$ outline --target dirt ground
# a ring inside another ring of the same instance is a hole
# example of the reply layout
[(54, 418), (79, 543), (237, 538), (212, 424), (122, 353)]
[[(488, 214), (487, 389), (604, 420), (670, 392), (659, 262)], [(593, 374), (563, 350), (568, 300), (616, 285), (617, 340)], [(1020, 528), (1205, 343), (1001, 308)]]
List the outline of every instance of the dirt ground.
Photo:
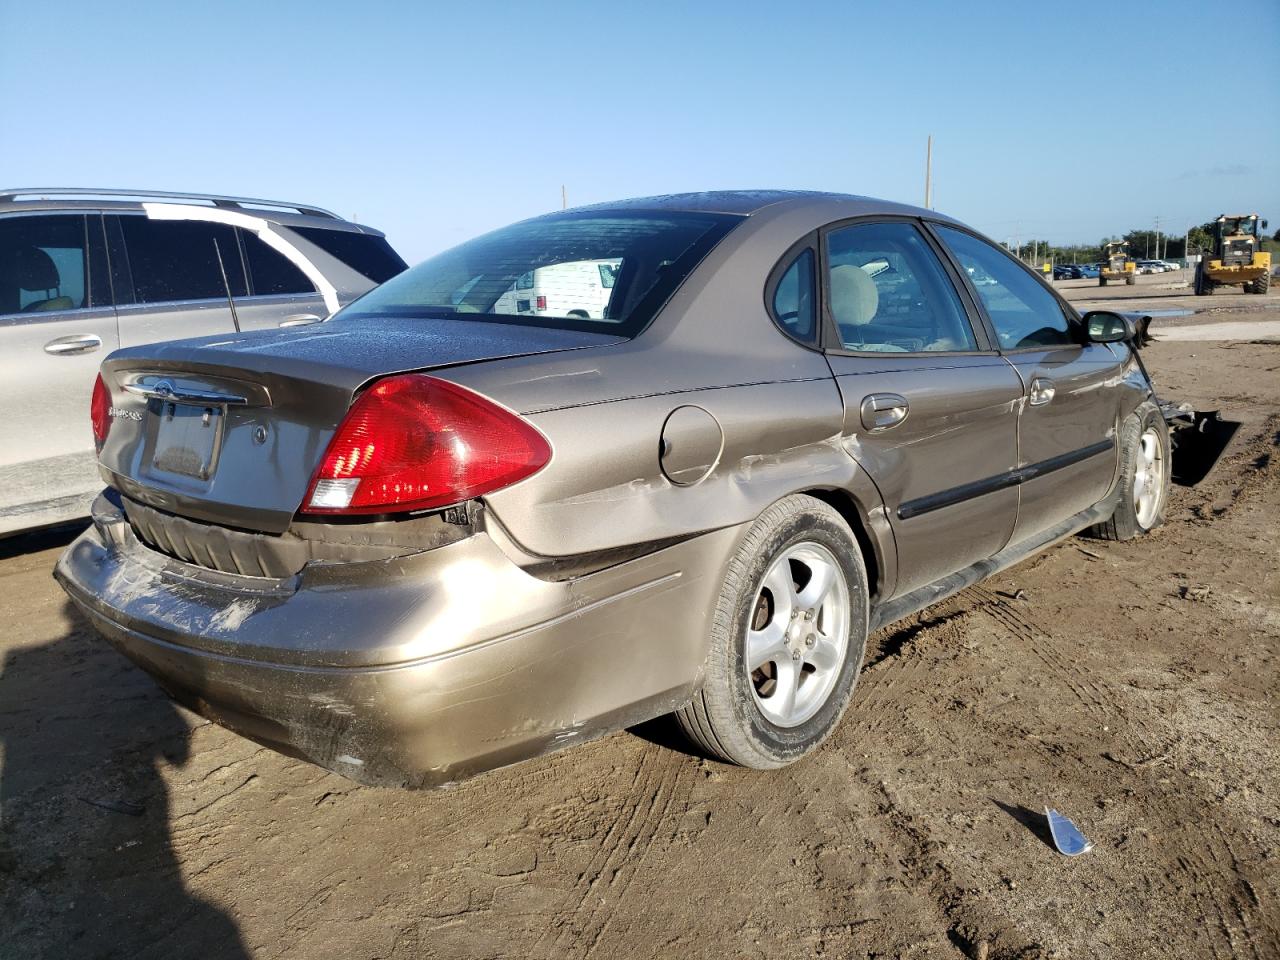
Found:
[[(48, 575), (67, 533), (0, 543), (0, 957), (9, 958), (548, 958), (747, 957), (1280, 958), (1280, 551), (1280, 296), (1187, 298), (1146, 278), (1140, 288), (1108, 288), (1109, 297), (1211, 311), (1157, 320), (1154, 331), (1247, 321), (1246, 339), (1156, 342), (1143, 352), (1161, 391), (1244, 422), (1222, 463), (1199, 488), (1175, 488), (1168, 523), (1149, 539), (1119, 545), (1077, 538), (876, 637), (843, 726), (817, 754), (788, 769), (765, 775), (692, 756), (663, 721), (435, 793), (369, 789), (270, 752), (172, 706), (143, 675), (91, 635)], [(1059, 856), (1045, 838), (1044, 805), (1072, 816), (1097, 847), (1076, 860)], [(1100, 291), (1083, 285), (1067, 292), (1082, 301)]]

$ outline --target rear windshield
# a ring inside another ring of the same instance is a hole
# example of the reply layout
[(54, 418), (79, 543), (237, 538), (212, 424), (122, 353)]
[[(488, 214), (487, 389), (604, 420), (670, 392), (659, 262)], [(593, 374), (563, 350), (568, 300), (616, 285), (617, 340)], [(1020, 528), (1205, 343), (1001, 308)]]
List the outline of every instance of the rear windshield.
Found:
[(634, 336), (647, 324), (699, 261), (742, 218), (734, 215), (691, 213), (583, 212), (520, 222), (468, 242), (425, 261), (380, 286), (342, 310), (336, 319), (403, 317), (469, 319)]
[(376, 283), (381, 283), (407, 269), (407, 263), (400, 257), (383, 237), (373, 235), (311, 227), (292, 227), (295, 232), (354, 270)]

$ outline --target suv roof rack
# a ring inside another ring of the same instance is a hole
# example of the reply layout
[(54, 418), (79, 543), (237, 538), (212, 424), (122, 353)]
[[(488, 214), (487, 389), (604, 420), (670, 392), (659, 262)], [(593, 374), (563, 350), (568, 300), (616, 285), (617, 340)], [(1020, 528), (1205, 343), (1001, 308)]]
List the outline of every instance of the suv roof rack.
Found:
[(150, 199), (206, 202), (216, 207), (241, 209), (259, 207), (294, 210), (301, 214), (342, 220), (337, 214), (314, 205), (211, 194), (187, 193), (166, 191), (47, 187), (36, 188), (0, 189), (0, 204), (11, 203), (22, 197), (34, 199), (52, 199), (68, 197), (83, 198), (133, 199), (138, 200)]

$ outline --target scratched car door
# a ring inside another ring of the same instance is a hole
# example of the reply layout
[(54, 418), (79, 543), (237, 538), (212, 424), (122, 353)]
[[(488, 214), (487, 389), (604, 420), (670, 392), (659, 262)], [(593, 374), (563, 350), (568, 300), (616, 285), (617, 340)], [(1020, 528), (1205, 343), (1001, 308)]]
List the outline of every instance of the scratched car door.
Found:
[(939, 257), (932, 239), (910, 218), (852, 222), (829, 229), (824, 236), (828, 356), (845, 405), (843, 439), (846, 448), (870, 474), (888, 507), (898, 552), (897, 594), (904, 593), (997, 553), (1009, 540), (1015, 521), (1018, 497), (1012, 481), (1017, 464), (1016, 417), (1023, 386), (1014, 370), (991, 348), (951, 270)]
[(973, 286), (996, 334), (1002, 354), (1017, 371), (1024, 385), (1025, 399), (1019, 421), (1020, 495), (1015, 541), (1035, 535), (1094, 505), (1104, 497), (1115, 476), (1118, 452), (1115, 442), (1121, 390), (1107, 387), (1119, 381), (1129, 351), (1124, 347), (1089, 342), (1079, 325), (1047, 287), (1012, 256), (975, 235), (953, 227), (937, 225), (937, 232), (967, 273), (984, 275), (989, 282)]

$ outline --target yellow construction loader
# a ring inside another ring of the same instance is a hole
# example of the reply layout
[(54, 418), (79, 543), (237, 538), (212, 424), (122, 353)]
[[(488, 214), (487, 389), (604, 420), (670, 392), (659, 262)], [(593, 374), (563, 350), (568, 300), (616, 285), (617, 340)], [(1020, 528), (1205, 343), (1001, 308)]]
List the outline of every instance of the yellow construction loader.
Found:
[(1213, 248), (1204, 252), (1195, 274), (1194, 291), (1197, 295), (1211, 295), (1218, 286), (1241, 285), (1245, 293), (1266, 294), (1270, 285), (1271, 254), (1261, 250), (1262, 235), (1268, 224), (1256, 214), (1220, 215), (1214, 223)]
[(1122, 281), (1127, 285), (1134, 285), (1136, 281), (1136, 261), (1128, 255), (1127, 246), (1127, 241), (1115, 241), (1105, 244), (1104, 258), (1099, 267), (1099, 286), (1104, 287), (1111, 281)]

